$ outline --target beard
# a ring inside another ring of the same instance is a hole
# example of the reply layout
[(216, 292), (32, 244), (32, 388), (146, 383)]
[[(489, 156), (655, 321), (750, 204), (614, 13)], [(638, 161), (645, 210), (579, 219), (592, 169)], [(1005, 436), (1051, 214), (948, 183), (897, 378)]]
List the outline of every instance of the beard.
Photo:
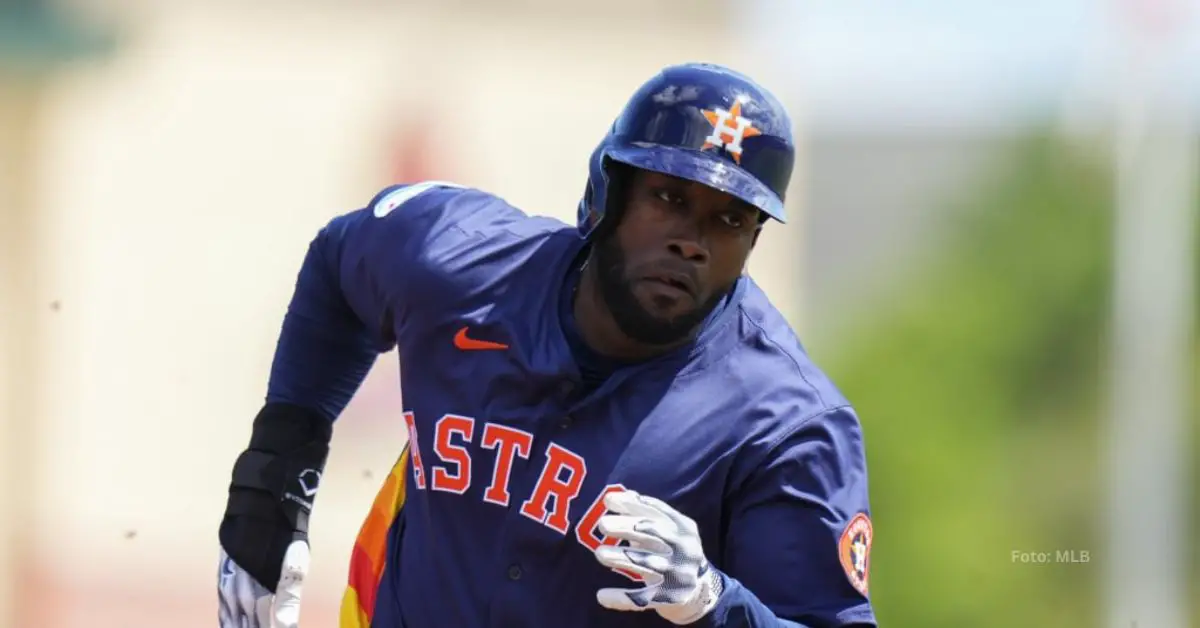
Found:
[(733, 287), (733, 282), (716, 291), (694, 309), (671, 318), (657, 316), (646, 310), (639, 301), (633, 291), (633, 282), (628, 277), (625, 255), (616, 241), (615, 233), (611, 231), (596, 242), (592, 260), (601, 298), (621, 332), (635, 341), (653, 346), (672, 345), (688, 337), (720, 303)]

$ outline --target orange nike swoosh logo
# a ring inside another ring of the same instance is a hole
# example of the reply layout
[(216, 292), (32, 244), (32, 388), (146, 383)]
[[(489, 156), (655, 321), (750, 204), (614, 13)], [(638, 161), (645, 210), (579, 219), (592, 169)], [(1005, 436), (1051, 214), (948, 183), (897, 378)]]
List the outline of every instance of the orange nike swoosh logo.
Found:
[(507, 344), (474, 339), (467, 336), (469, 327), (463, 327), (457, 333), (454, 338), (454, 344), (456, 348), (466, 351), (471, 350), (502, 350), (510, 348)]

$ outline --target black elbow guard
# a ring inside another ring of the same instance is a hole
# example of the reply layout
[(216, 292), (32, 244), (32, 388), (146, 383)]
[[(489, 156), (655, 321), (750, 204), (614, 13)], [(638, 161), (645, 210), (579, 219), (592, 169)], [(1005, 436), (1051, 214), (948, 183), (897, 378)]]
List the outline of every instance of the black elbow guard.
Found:
[(295, 405), (270, 403), (264, 406), (255, 418), (250, 443), (234, 464), (226, 510), (219, 529), (220, 543), (230, 557), (261, 584), (272, 591), (276, 588), (284, 555), (291, 542), (298, 539), (307, 540), (308, 523), (328, 453), (332, 432), (332, 423), (316, 412)]

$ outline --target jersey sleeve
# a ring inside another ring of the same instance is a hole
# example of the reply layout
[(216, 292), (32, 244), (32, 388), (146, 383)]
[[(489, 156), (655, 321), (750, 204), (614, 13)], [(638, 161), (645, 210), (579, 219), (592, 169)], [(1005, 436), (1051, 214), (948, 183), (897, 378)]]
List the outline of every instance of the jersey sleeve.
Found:
[(410, 185), (388, 187), (378, 194), (367, 207), (336, 217), (322, 228), (310, 244), (298, 274), (294, 291), (285, 315), (272, 364), (266, 402), (289, 403), (316, 410), (332, 421), (338, 417), (362, 382), (378, 355), (395, 346), (395, 326), (404, 322), (415, 299), (410, 297), (419, 286), (421, 257), (440, 229), (450, 228), (436, 200), (437, 196), (455, 185), (436, 181)]
[(867, 596), (870, 552), (872, 537), (864, 449), (860, 424), (851, 406), (828, 410), (804, 421), (783, 436), (733, 498), (721, 570), (728, 586), (712, 616), (714, 626), (731, 627), (804, 626), (876, 626), (876, 620)]

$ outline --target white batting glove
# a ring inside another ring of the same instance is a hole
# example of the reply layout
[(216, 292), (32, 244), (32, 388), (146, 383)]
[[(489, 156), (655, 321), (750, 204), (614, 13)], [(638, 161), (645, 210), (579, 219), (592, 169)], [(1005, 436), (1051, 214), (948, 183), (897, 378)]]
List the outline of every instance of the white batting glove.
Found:
[(302, 586), (310, 565), (310, 550), (306, 541), (298, 540), (291, 543), (286, 552), (277, 589), (273, 593), (260, 584), (221, 549), (220, 554), (218, 587), (219, 595), (219, 628), (297, 628), (299, 624), (300, 602)]
[(604, 607), (619, 611), (641, 611), (652, 609), (665, 619), (677, 625), (686, 625), (697, 621), (709, 613), (716, 605), (722, 589), (722, 580), (704, 555), (696, 523), (660, 500), (631, 491), (609, 493), (604, 500), (609, 513), (601, 517), (597, 526), (604, 535), (628, 541), (629, 546), (602, 545), (595, 550), (596, 559), (605, 566), (635, 573), (642, 577), (647, 586), (635, 589), (604, 588), (598, 591), (597, 600)]

